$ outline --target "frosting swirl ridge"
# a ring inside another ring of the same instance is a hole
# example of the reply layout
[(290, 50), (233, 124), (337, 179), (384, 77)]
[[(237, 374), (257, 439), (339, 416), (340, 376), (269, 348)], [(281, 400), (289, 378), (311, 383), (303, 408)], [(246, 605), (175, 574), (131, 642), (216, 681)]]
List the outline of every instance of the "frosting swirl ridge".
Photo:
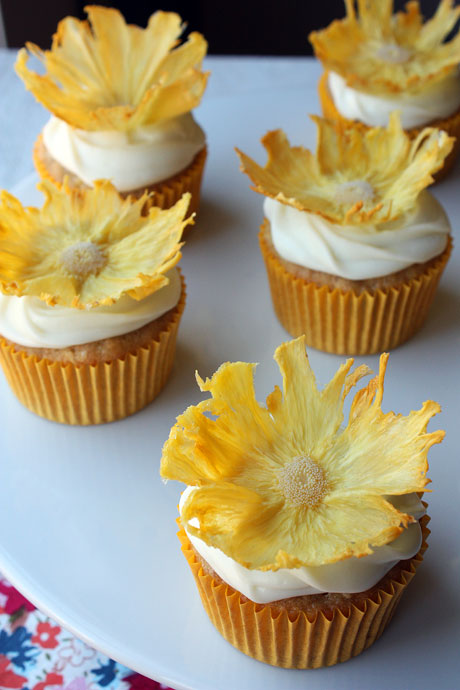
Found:
[(48, 153), (65, 168), (75, 174), (90, 187), (95, 179), (110, 179), (119, 192), (125, 192), (148, 186), (173, 176), (188, 166), (196, 155), (205, 145), (205, 134), (190, 112), (182, 115), (130, 131), (88, 131), (75, 128), (53, 115), (43, 129), (43, 140)]
[[(256, 603), (263, 604), (291, 597), (331, 592), (342, 593), (352, 593), (365, 591), (375, 585), (399, 561), (413, 557), (420, 548), (422, 539), (420, 526), (417, 521), (405, 529), (397, 539), (384, 546), (376, 547), (373, 553), (361, 558), (352, 557), (335, 563), (313, 567), (303, 567), (290, 569), (282, 568), (276, 571), (263, 571), (246, 568), (225, 554), (219, 549), (208, 545), (202, 540), (188, 533), (187, 535), (195, 549), (224, 581)], [(416, 493), (400, 496), (386, 497), (394, 506), (418, 519), (426, 512)], [(179, 506), (179, 511), (189, 494), (196, 487), (188, 487), (182, 494)]]
[(178, 303), (181, 292), (181, 279), (178, 269), (174, 268), (166, 274), (169, 279), (169, 283), (157, 291), (141, 300), (136, 300), (127, 295), (120, 298), (115, 304), (83, 310), (58, 305), (50, 306), (36, 296), (20, 296), (0, 294), (0, 332), (2, 336), (22, 346), (42, 348), (61, 348), (74, 346), (120, 335), (134, 331), (166, 313)]
[(270, 222), (272, 239), (276, 251), (284, 259), (310, 269), (327, 273), (351, 280), (371, 279), (391, 274), (403, 270), (414, 263), (423, 263), (442, 253), (446, 246), (450, 229), (450, 224), (445, 211), (432, 194), (424, 190), (419, 196), (415, 208), (393, 221), (376, 226), (371, 224), (350, 226), (333, 223), (317, 214), (299, 210), (270, 198), (264, 200), (264, 214)]
[(436, 120), (445, 118), (456, 112), (460, 107), (460, 72), (456, 71), (449, 74), (446, 78), (434, 83), (430, 88), (411, 93), (407, 91), (392, 94), (387, 97), (368, 93), (353, 88), (347, 85), (345, 79), (335, 72), (330, 72), (328, 78), (328, 85), (331, 96), (337, 109), (342, 116), (351, 120), (357, 120), (371, 127), (387, 126), (391, 112), (396, 110), (400, 112), (401, 122), (404, 129), (408, 129), (424, 126)]

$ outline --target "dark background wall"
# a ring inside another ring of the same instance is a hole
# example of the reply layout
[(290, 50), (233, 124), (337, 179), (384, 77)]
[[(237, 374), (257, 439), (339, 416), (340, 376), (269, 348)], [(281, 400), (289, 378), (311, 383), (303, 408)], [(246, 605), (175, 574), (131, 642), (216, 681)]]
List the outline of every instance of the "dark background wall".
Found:
[[(164, 0), (158, 3), (139, 0), (102, 0), (98, 4), (120, 8), (128, 22), (145, 26), (148, 16), (157, 9), (177, 11), (187, 23), (189, 29), (203, 32), (209, 43), (209, 52), (214, 54), (303, 55), (312, 54), (307, 38), (311, 30), (326, 26), (333, 19), (344, 15), (344, 4), (342, 0), (279, 0), (272, 2), (265, 0), (229, 0), (222, 2), (215, 0)], [(84, 18), (83, 6), (90, 3), (75, 0), (0, 0), (8, 45), (12, 47), (21, 47), (27, 39), (47, 49), (58, 21), (67, 14)], [(421, 0), (420, 5), (425, 16), (431, 16), (438, 4), (438, 0)], [(400, 10), (406, 3), (402, 0), (395, 0), (395, 7)]]

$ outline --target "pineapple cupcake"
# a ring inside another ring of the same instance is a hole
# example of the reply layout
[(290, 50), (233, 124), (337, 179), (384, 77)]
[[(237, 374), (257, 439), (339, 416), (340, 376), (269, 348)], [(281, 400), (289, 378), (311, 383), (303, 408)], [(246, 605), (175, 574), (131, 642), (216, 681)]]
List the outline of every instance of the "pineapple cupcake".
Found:
[(451, 251), (450, 225), (442, 206), (425, 188), (433, 181), (432, 175), (441, 168), (453, 145), (452, 138), (436, 129), (426, 127), (414, 141), (402, 130), (397, 113), (392, 113), (388, 128), (370, 128), (364, 132), (313, 116), (319, 130), (316, 155), (301, 147), (291, 147), (282, 129), (270, 132), (261, 140), (269, 155), (265, 169), (237, 149), (242, 169), (251, 179), (254, 190), (266, 196), (264, 207), (265, 218), (259, 236), (261, 250), (266, 266), (274, 308), (280, 322), (292, 336), (305, 334), (308, 345), (331, 353), (370, 354), (394, 348), (412, 336), (423, 324), (434, 296), (435, 290)]
[(0, 206), (0, 362), (10, 386), (21, 403), (37, 414), (51, 420), (71, 424), (96, 424), (120, 419), (141, 409), (159, 393), (169, 376), (173, 363), (177, 330), (185, 304), (185, 284), (176, 266), (180, 258), (180, 239), (184, 228), (192, 219), (184, 220), (190, 199), (188, 193), (169, 210), (152, 207), (145, 213), (146, 193), (137, 200), (122, 199), (109, 181), (96, 181), (93, 188), (85, 190), (70, 189), (64, 181), (62, 189), (43, 179), (38, 188), (46, 195), (43, 208), (24, 208), (19, 201), (6, 192), (2, 192)]
[(426, 550), (427, 515), (416, 493), (425, 491), (428, 448), (442, 440), (444, 431), (425, 433), (429, 419), (441, 409), (431, 400), (406, 417), (381, 411), (384, 378), (388, 355), (381, 355), (379, 374), (353, 398), (348, 424), (344, 428), (344, 397), (369, 370), (363, 365), (351, 372), (352, 359), (343, 364), (322, 391), (318, 389), (305, 352), (304, 337), (280, 346), (274, 354), (283, 376), (283, 392), (276, 386), (263, 407), (256, 401), (253, 383), (254, 364), (224, 363), (210, 379), (197, 378), (201, 391), (209, 391), (212, 397), (180, 414), (163, 449), (161, 476), (187, 484), (180, 503), (180, 540), (207, 613), (221, 634), (240, 651), (266, 663), (289, 668), (319, 668), (348, 660), (373, 644), (383, 631)]
[(357, 124), (364, 132), (369, 127), (386, 126), (391, 111), (400, 110), (402, 126), (414, 139), (425, 125), (435, 126), (456, 137), (456, 143), (441, 172), (436, 177), (437, 181), (446, 175), (453, 165), (458, 154), (460, 143), (460, 34), (446, 41), (460, 15), (460, 7), (453, 7), (453, 0), (441, 0), (436, 13), (432, 19), (424, 23), (417, 1), (408, 2), (405, 11), (393, 14), (393, 0), (358, 0), (358, 11), (353, 0), (345, 0), (346, 18), (334, 21), (328, 28), (311, 33), (309, 37), (315, 52), (325, 69), (319, 83), (319, 96), (324, 116), (344, 122)]
[[(60, 185), (66, 175), (72, 187), (92, 187), (94, 179), (109, 178), (122, 195), (142, 196), (145, 190), (155, 191), (154, 204), (168, 209), (187, 191), (192, 194), (191, 213), (198, 208), (201, 181), (206, 155), (206, 144), (203, 129), (195, 122), (191, 110), (199, 104), (209, 76), (200, 70), (208, 45), (200, 33), (192, 32), (186, 42), (177, 47), (183, 26), (178, 14), (158, 11), (151, 16), (146, 29), (126, 24), (121, 14), (115, 9), (89, 5), (87, 22), (68, 17), (60, 22), (50, 50), (44, 52), (31, 42), (19, 52), (15, 70), (39, 102), (52, 113), (34, 147), (34, 162), (40, 176)], [(43, 76), (28, 69), (28, 51), (42, 62), (46, 71)]]

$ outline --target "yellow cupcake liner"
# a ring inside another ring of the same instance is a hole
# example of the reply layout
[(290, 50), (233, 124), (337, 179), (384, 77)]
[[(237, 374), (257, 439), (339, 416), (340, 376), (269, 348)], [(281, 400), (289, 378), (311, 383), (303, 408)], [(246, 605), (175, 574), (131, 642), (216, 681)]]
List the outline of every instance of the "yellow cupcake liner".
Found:
[(268, 244), (265, 236), (269, 229), (269, 222), (265, 219), (259, 234), (260, 247), (265, 264), (275, 313), (283, 327), (295, 338), (305, 333), (307, 346), (333, 354), (367, 355), (391, 350), (412, 337), (424, 323), (435, 294), (438, 283), (451, 252), (452, 244), (450, 237), (447, 247), (437, 260), (418, 276), (403, 282), (399, 285), (360, 293), (310, 282), (289, 272), (282, 263), (275, 251)]
[(290, 610), (271, 604), (256, 604), (222, 581), (205, 572), (195, 553), (183, 528), (178, 533), (184, 555), (194, 576), (203, 605), (211, 621), (226, 640), (246, 655), (273, 666), (296, 669), (312, 669), (335, 665), (356, 656), (372, 645), (380, 636), (390, 621), (405, 589), (413, 577), (427, 547), (426, 540), (430, 532), (427, 526), (430, 517), (424, 516), (420, 522), (422, 528), (423, 542), (418, 554), (403, 564), (397, 576), (384, 578), (359, 605), (351, 603), (333, 607), (327, 605), (327, 613), (320, 610), (312, 614), (301, 610)]
[[(186, 192), (190, 192), (192, 196), (189, 208), (189, 214), (198, 211), (200, 200), (200, 191), (204, 168), (207, 156), (207, 151), (206, 147), (197, 153), (191, 164), (184, 170), (166, 180), (129, 193), (138, 199), (146, 191), (155, 192), (155, 196), (146, 208), (152, 205), (164, 209), (172, 207)], [(43, 147), (43, 135), (40, 134), (33, 147), (33, 161), (40, 178), (49, 180), (57, 186), (61, 186), (62, 178), (58, 179), (48, 167), (41, 154)], [(87, 187), (76, 175), (69, 174), (68, 178), (71, 186)], [(121, 197), (127, 197), (128, 193), (122, 192)]]
[[(426, 126), (435, 127), (445, 131), (456, 139), (452, 150), (445, 160), (442, 168), (434, 176), (435, 182), (439, 182), (446, 177), (454, 165), (460, 151), (460, 108), (457, 112), (446, 118), (435, 120), (426, 124)], [(323, 116), (329, 119), (340, 122), (349, 127), (356, 127), (363, 132), (371, 128), (361, 122), (347, 119), (339, 113), (331, 96), (328, 84), (328, 78), (329, 72), (325, 71), (320, 78), (318, 85), (318, 93)], [(424, 127), (407, 129), (406, 131), (411, 138), (415, 138), (421, 132)]]
[(89, 425), (106, 423), (122, 419), (142, 409), (156, 397), (164, 386), (170, 374), (174, 360), (177, 331), (185, 305), (185, 284), (182, 280), (182, 294), (165, 327), (148, 345), (143, 346), (121, 358), (108, 362), (101, 361), (95, 364), (78, 364), (50, 360), (26, 353), (0, 337), (0, 362), (12, 391), (24, 406), (38, 415), (52, 421), (74, 425)]

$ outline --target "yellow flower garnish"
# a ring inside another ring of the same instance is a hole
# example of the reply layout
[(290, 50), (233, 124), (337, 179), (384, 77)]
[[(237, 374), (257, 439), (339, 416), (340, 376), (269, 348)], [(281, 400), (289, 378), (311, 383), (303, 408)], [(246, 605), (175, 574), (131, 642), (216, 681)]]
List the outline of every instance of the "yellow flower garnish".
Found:
[(424, 23), (417, 0), (408, 2), (405, 11), (393, 14), (393, 0), (357, 0), (358, 14), (355, 10), (355, 0), (345, 0), (347, 17), (334, 21), (325, 29), (311, 33), (309, 37), (316, 55), (326, 68), (341, 75), (351, 87), (370, 93), (389, 95), (399, 92), (422, 89), (445, 77), (456, 69), (460, 61), (460, 34), (448, 42), (444, 41), (454, 27), (460, 15), (460, 7), (453, 7), (453, 0), (441, 0), (436, 13), (431, 20)]
[(76, 190), (66, 184), (60, 189), (45, 179), (37, 187), (45, 194), (45, 203), (41, 209), (23, 206), (15, 197), (3, 190), (0, 199), (0, 289), (6, 294), (21, 296), (26, 295), (38, 297), (52, 306), (58, 304), (69, 307), (84, 308), (112, 304), (125, 294), (139, 300), (158, 290), (170, 281), (165, 274), (180, 260), (181, 237), (184, 227), (194, 220), (190, 217), (184, 221), (191, 195), (186, 193), (171, 209), (165, 210), (152, 206), (146, 216), (142, 212), (148, 193), (133, 202), (130, 198), (123, 200), (110, 182), (102, 180), (94, 182), (94, 189)]
[(241, 162), (241, 170), (247, 174), (254, 184), (253, 190), (303, 211), (314, 212), (335, 223), (342, 224), (383, 223), (394, 219), (413, 208), (420, 192), (433, 181), (432, 175), (441, 168), (446, 157), (452, 149), (454, 140), (444, 132), (433, 128), (425, 128), (415, 139), (411, 139), (402, 129), (398, 112), (391, 114), (388, 128), (370, 128), (364, 132), (312, 115), (318, 129), (318, 137), (316, 154), (302, 147), (291, 147), (283, 130), (271, 131), (263, 137), (262, 142), (267, 151), (268, 160), (264, 169), (236, 148)]
[(370, 372), (364, 364), (350, 373), (352, 358), (343, 364), (322, 391), (318, 389), (306, 355), (304, 336), (280, 346), (274, 354), (283, 376), (283, 394), (278, 387), (268, 396), (265, 408), (256, 401), (253, 383), (254, 365), (240, 362), (223, 364), (210, 380), (197, 379), (202, 391), (210, 391), (212, 398), (190, 407), (177, 420), (163, 449), (161, 476), (198, 488), (190, 493), (182, 508), (182, 520), (188, 531), (248, 568), (264, 570), (322, 565), (372, 553), (372, 549), (394, 540), (413, 519), (395, 508), (386, 498), (424, 490), (429, 481), (426, 476), (428, 448), (444, 439), (444, 431), (426, 432), (428, 421), (441, 409), (437, 403), (429, 401), (406, 417), (381, 411), (384, 377), (388, 355), (381, 355), (379, 374), (354, 396), (347, 427), (342, 428), (344, 399), (354, 385)]
[(146, 29), (126, 24), (120, 12), (114, 9), (96, 6), (87, 6), (88, 22), (69, 17), (61, 21), (53, 38), (51, 50), (42, 52), (35, 44), (27, 43), (27, 49), (44, 64), (47, 73), (42, 76), (27, 68), (28, 54), (26, 49), (20, 50), (16, 64), (16, 71), (39, 102), (60, 119), (75, 127), (86, 130), (130, 130), (186, 113), (198, 105), (205, 89), (208, 75), (201, 71), (201, 63), (206, 53), (207, 43), (201, 34), (194, 32), (190, 34), (187, 41), (178, 47), (178, 39), (183, 29), (180, 16), (174, 13), (158, 11), (151, 16)]

